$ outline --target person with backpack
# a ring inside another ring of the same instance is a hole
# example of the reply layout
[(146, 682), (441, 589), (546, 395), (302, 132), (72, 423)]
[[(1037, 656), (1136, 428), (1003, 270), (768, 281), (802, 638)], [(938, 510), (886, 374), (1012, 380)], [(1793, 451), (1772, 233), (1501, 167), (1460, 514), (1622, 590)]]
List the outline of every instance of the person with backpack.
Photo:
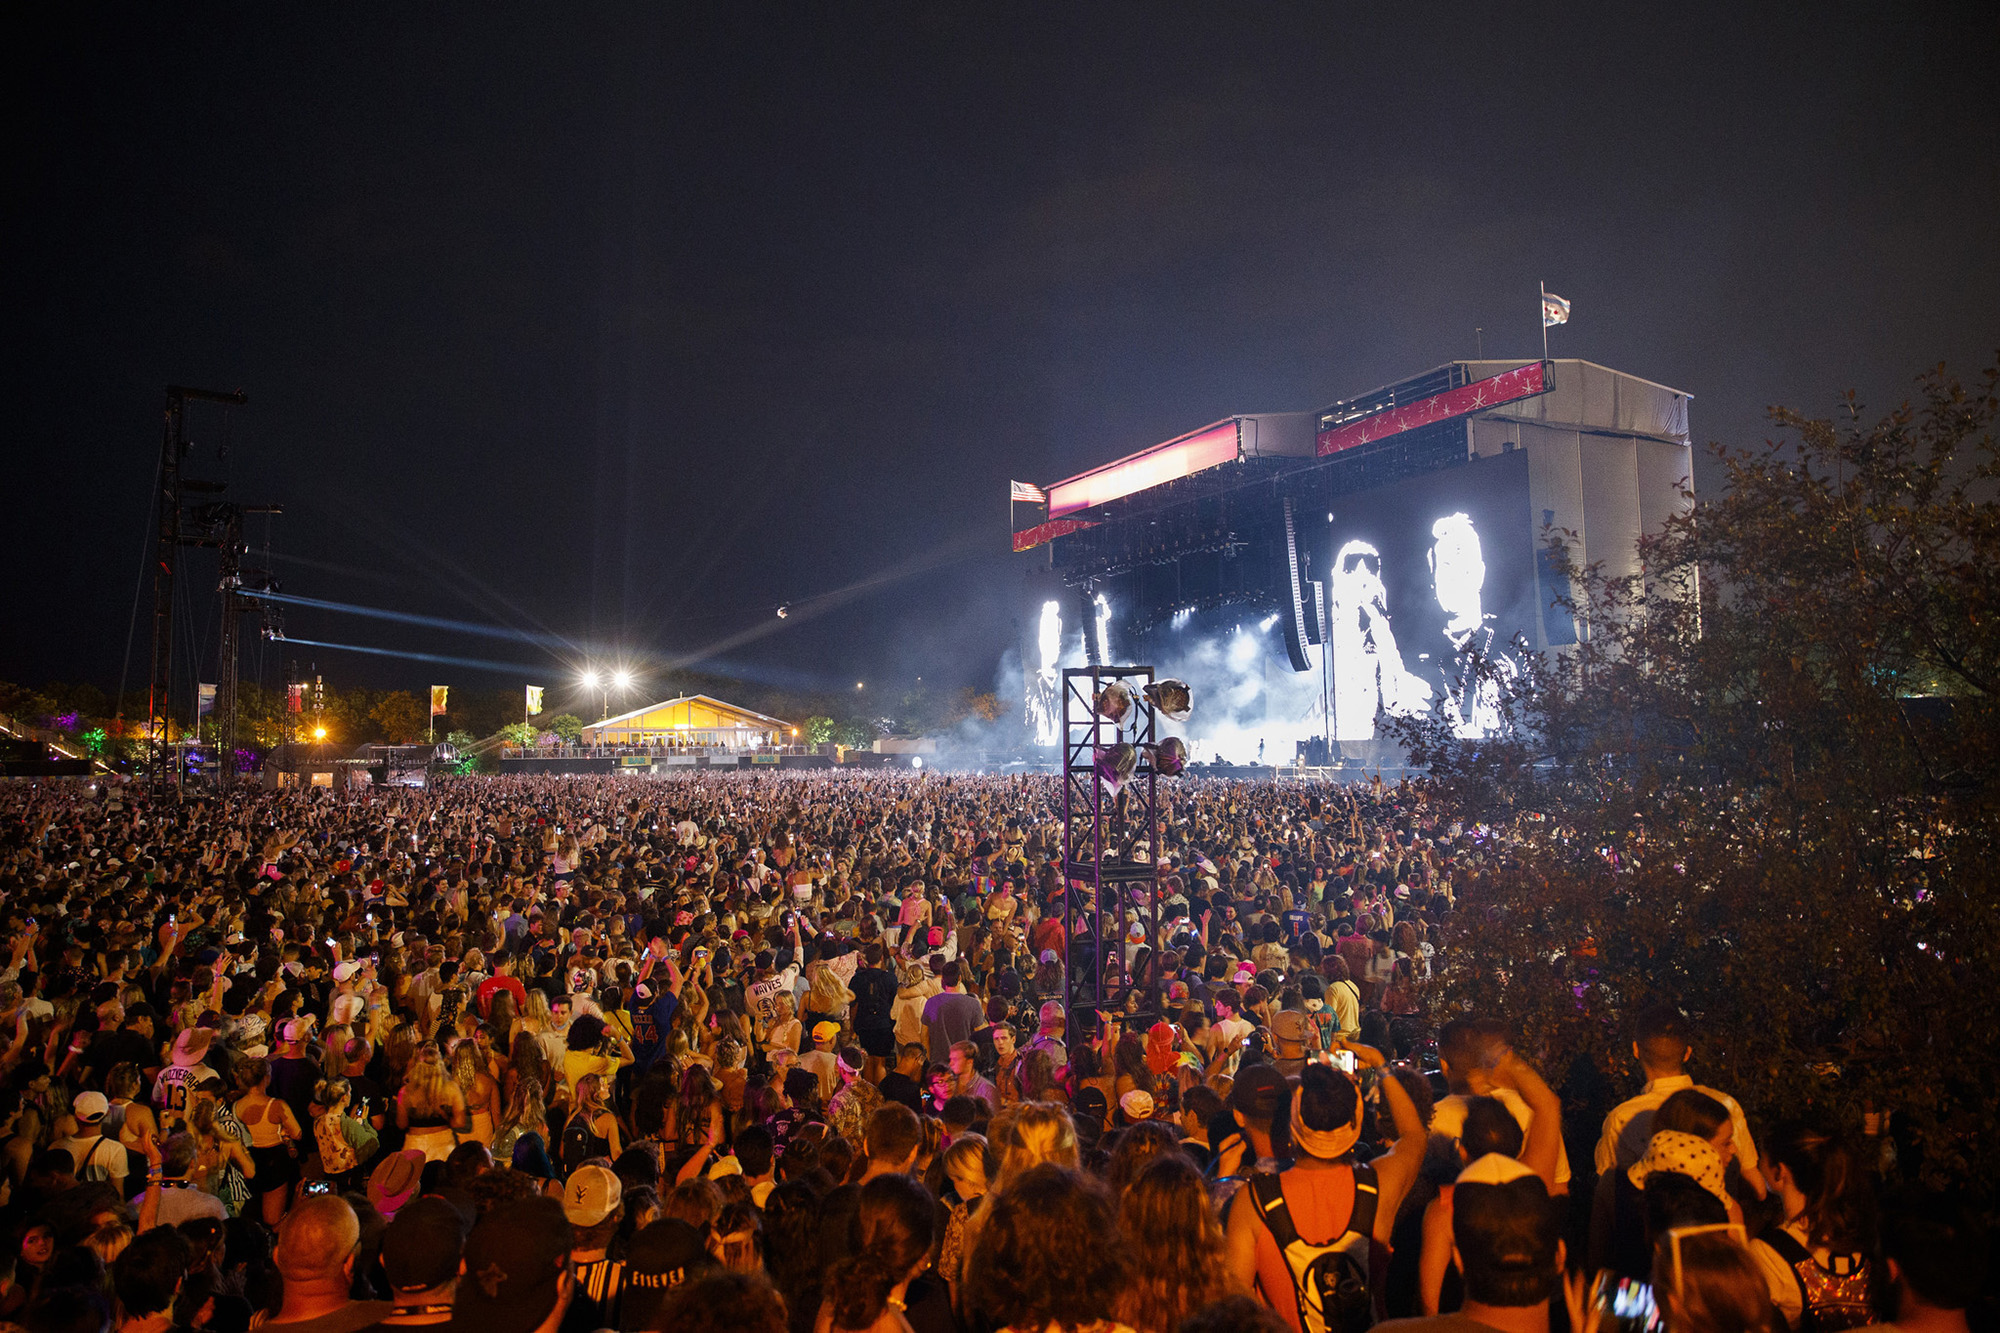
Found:
[(615, 1161), (622, 1151), (618, 1120), (607, 1106), (601, 1075), (587, 1074), (578, 1080), (570, 1114), (559, 1141), (561, 1166), (566, 1178), (591, 1158), (604, 1157)]
[[(1405, 1089), (1393, 1078), (1380, 1078), (1378, 1087), (1395, 1129), (1395, 1147), (1368, 1164), (1355, 1163), (1351, 1153), (1361, 1134), (1366, 1101), (1358, 1079), (1326, 1062), (1308, 1064), (1290, 1098), (1288, 1136), (1293, 1161), (1276, 1172), (1257, 1172), (1231, 1201), (1226, 1228), (1228, 1264), (1234, 1283), (1256, 1293), (1291, 1327), (1302, 1333), (1361, 1333), (1376, 1321), (1380, 1308), (1375, 1256), (1386, 1252), (1399, 1204), (1416, 1177), (1427, 1143), (1425, 1128)], [(1368, 1069), (1382, 1069), (1385, 1059), (1372, 1048), (1342, 1043)]]
[(1782, 1127), (1770, 1142), (1767, 1158), (1769, 1184), (1782, 1205), (1783, 1222), (1766, 1230), (1750, 1246), (1768, 1282), (1771, 1300), (1794, 1333), (1838, 1333), (1874, 1322), (1870, 1301), (1875, 1243), (1872, 1183), (1854, 1150), (1832, 1131), (1813, 1125), (1796, 1123)]

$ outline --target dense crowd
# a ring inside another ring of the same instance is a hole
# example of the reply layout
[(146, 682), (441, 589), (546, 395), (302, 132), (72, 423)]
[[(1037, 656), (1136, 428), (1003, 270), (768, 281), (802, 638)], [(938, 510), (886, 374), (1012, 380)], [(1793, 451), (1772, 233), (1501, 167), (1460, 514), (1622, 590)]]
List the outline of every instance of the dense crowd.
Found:
[[(1387, 1318), (1427, 1319), (1446, 1332), (1833, 1333), (1891, 1317), (1912, 1333), (1963, 1329), (1985, 1270), (1982, 1233), (1949, 1200), (1876, 1197), (1869, 1146), (1816, 1123), (1771, 1124), (1696, 1077), (1701, 1037), (1670, 1004), (1632, 1012), (1630, 1085), (1593, 1103), (1568, 1071), (1544, 1071), (1486, 1014), (1428, 1012), (1426, 982), (1449, 967), (1452, 914), (1478, 910), (1481, 871), (1523, 831), (1462, 827), (1418, 785), (1183, 782), (1167, 785), (1155, 885), (1095, 904), (1060, 874), (1058, 789), (1051, 780), (875, 772), (645, 779), (461, 778), (424, 790), (237, 792), (157, 800), (122, 782), (13, 784), (0, 789), (0, 1134), (4, 1139), (0, 1321), (31, 1333), (316, 1332), (448, 1323), (494, 1333), (747, 1329), (1114, 1333), (1252, 1329), (1357, 1332)], [(1071, 982), (1100, 974), (1148, 982), (1105, 1012), (1065, 1008)]]

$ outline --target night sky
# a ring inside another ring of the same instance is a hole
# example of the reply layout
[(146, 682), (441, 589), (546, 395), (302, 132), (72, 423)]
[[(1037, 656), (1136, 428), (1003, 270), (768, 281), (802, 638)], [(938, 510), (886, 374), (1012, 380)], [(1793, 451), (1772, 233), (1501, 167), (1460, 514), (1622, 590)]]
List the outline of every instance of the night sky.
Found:
[[(8, 603), (0, 679), (119, 681), (141, 561), (165, 383), (246, 389), (252, 404), (229, 420), (197, 410), (189, 475), (229, 479), (232, 498), (285, 504), (269, 531), (288, 592), (563, 636), (568, 653), (310, 610), (288, 613), (293, 635), (523, 664), (512, 674), (303, 649), (338, 684), (564, 685), (568, 661), (688, 657), (771, 681), (990, 684), (1013, 629), (1022, 567), (1005, 551), (1009, 478), (1045, 483), (1236, 411), (1309, 409), (1473, 352), (1522, 357), (1538, 350), (1537, 280), (1575, 303), (1551, 347), (1692, 392), (1697, 440), (1761, 440), (1768, 403), (1827, 410), (1848, 386), (1886, 408), (1938, 361), (1973, 374), (2000, 348), (2000, 31), (1989, 5), (1608, 8), (933, 4), (914, 5), (522, 6), (46, 7), (14, 42), (13, 157), (5, 237)], [(146, 620), (142, 606), (129, 683), (144, 685)], [(204, 591), (191, 628), (213, 636), (213, 598)]]

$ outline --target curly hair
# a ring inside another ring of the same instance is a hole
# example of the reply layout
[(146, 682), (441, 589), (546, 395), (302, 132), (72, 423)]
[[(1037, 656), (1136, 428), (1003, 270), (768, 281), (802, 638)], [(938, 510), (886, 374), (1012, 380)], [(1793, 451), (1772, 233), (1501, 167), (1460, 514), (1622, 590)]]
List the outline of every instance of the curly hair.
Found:
[(1199, 1170), (1183, 1152), (1169, 1152), (1150, 1160), (1123, 1194), (1120, 1219), (1126, 1245), (1132, 1253), (1144, 1256), (1117, 1302), (1117, 1319), (1136, 1328), (1177, 1328), (1186, 1317), (1228, 1293), (1224, 1235), (1209, 1204), (1207, 1190)]
[(827, 1271), (820, 1261), (820, 1228), (821, 1210), (819, 1196), (809, 1184), (794, 1180), (779, 1185), (767, 1197), (763, 1210), (765, 1270), (785, 1299), (788, 1308), (818, 1311)]
[(995, 1196), (968, 1261), (966, 1304), (990, 1325), (1041, 1329), (1053, 1322), (1068, 1327), (1110, 1317), (1125, 1280), (1115, 1214), (1107, 1192), (1098, 1182), (1074, 1169), (1045, 1164), (1026, 1171)]
[(1106, 1170), (1107, 1181), (1115, 1196), (1122, 1197), (1125, 1191), (1157, 1157), (1176, 1153), (1179, 1138), (1170, 1126), (1159, 1121), (1148, 1120), (1134, 1124), (1119, 1133)]

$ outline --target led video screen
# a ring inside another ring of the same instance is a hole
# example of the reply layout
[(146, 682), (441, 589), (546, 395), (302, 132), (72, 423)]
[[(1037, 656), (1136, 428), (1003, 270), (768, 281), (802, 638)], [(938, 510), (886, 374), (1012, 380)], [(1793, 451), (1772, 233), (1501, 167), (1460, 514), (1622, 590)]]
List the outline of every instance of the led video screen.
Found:
[[(1527, 456), (1519, 451), (1339, 499), (1321, 538), (1310, 533), (1316, 515), (1301, 515), (1301, 539), (1311, 552), (1310, 576), (1324, 583), (1335, 740), (1349, 742), (1374, 741), (1387, 717), (1442, 711), (1459, 736), (1492, 735), (1500, 725), (1500, 700), (1515, 672), (1517, 633), (1534, 643), (1535, 571)], [(1496, 663), (1497, 675), (1481, 681), (1469, 667), (1474, 649)]]

